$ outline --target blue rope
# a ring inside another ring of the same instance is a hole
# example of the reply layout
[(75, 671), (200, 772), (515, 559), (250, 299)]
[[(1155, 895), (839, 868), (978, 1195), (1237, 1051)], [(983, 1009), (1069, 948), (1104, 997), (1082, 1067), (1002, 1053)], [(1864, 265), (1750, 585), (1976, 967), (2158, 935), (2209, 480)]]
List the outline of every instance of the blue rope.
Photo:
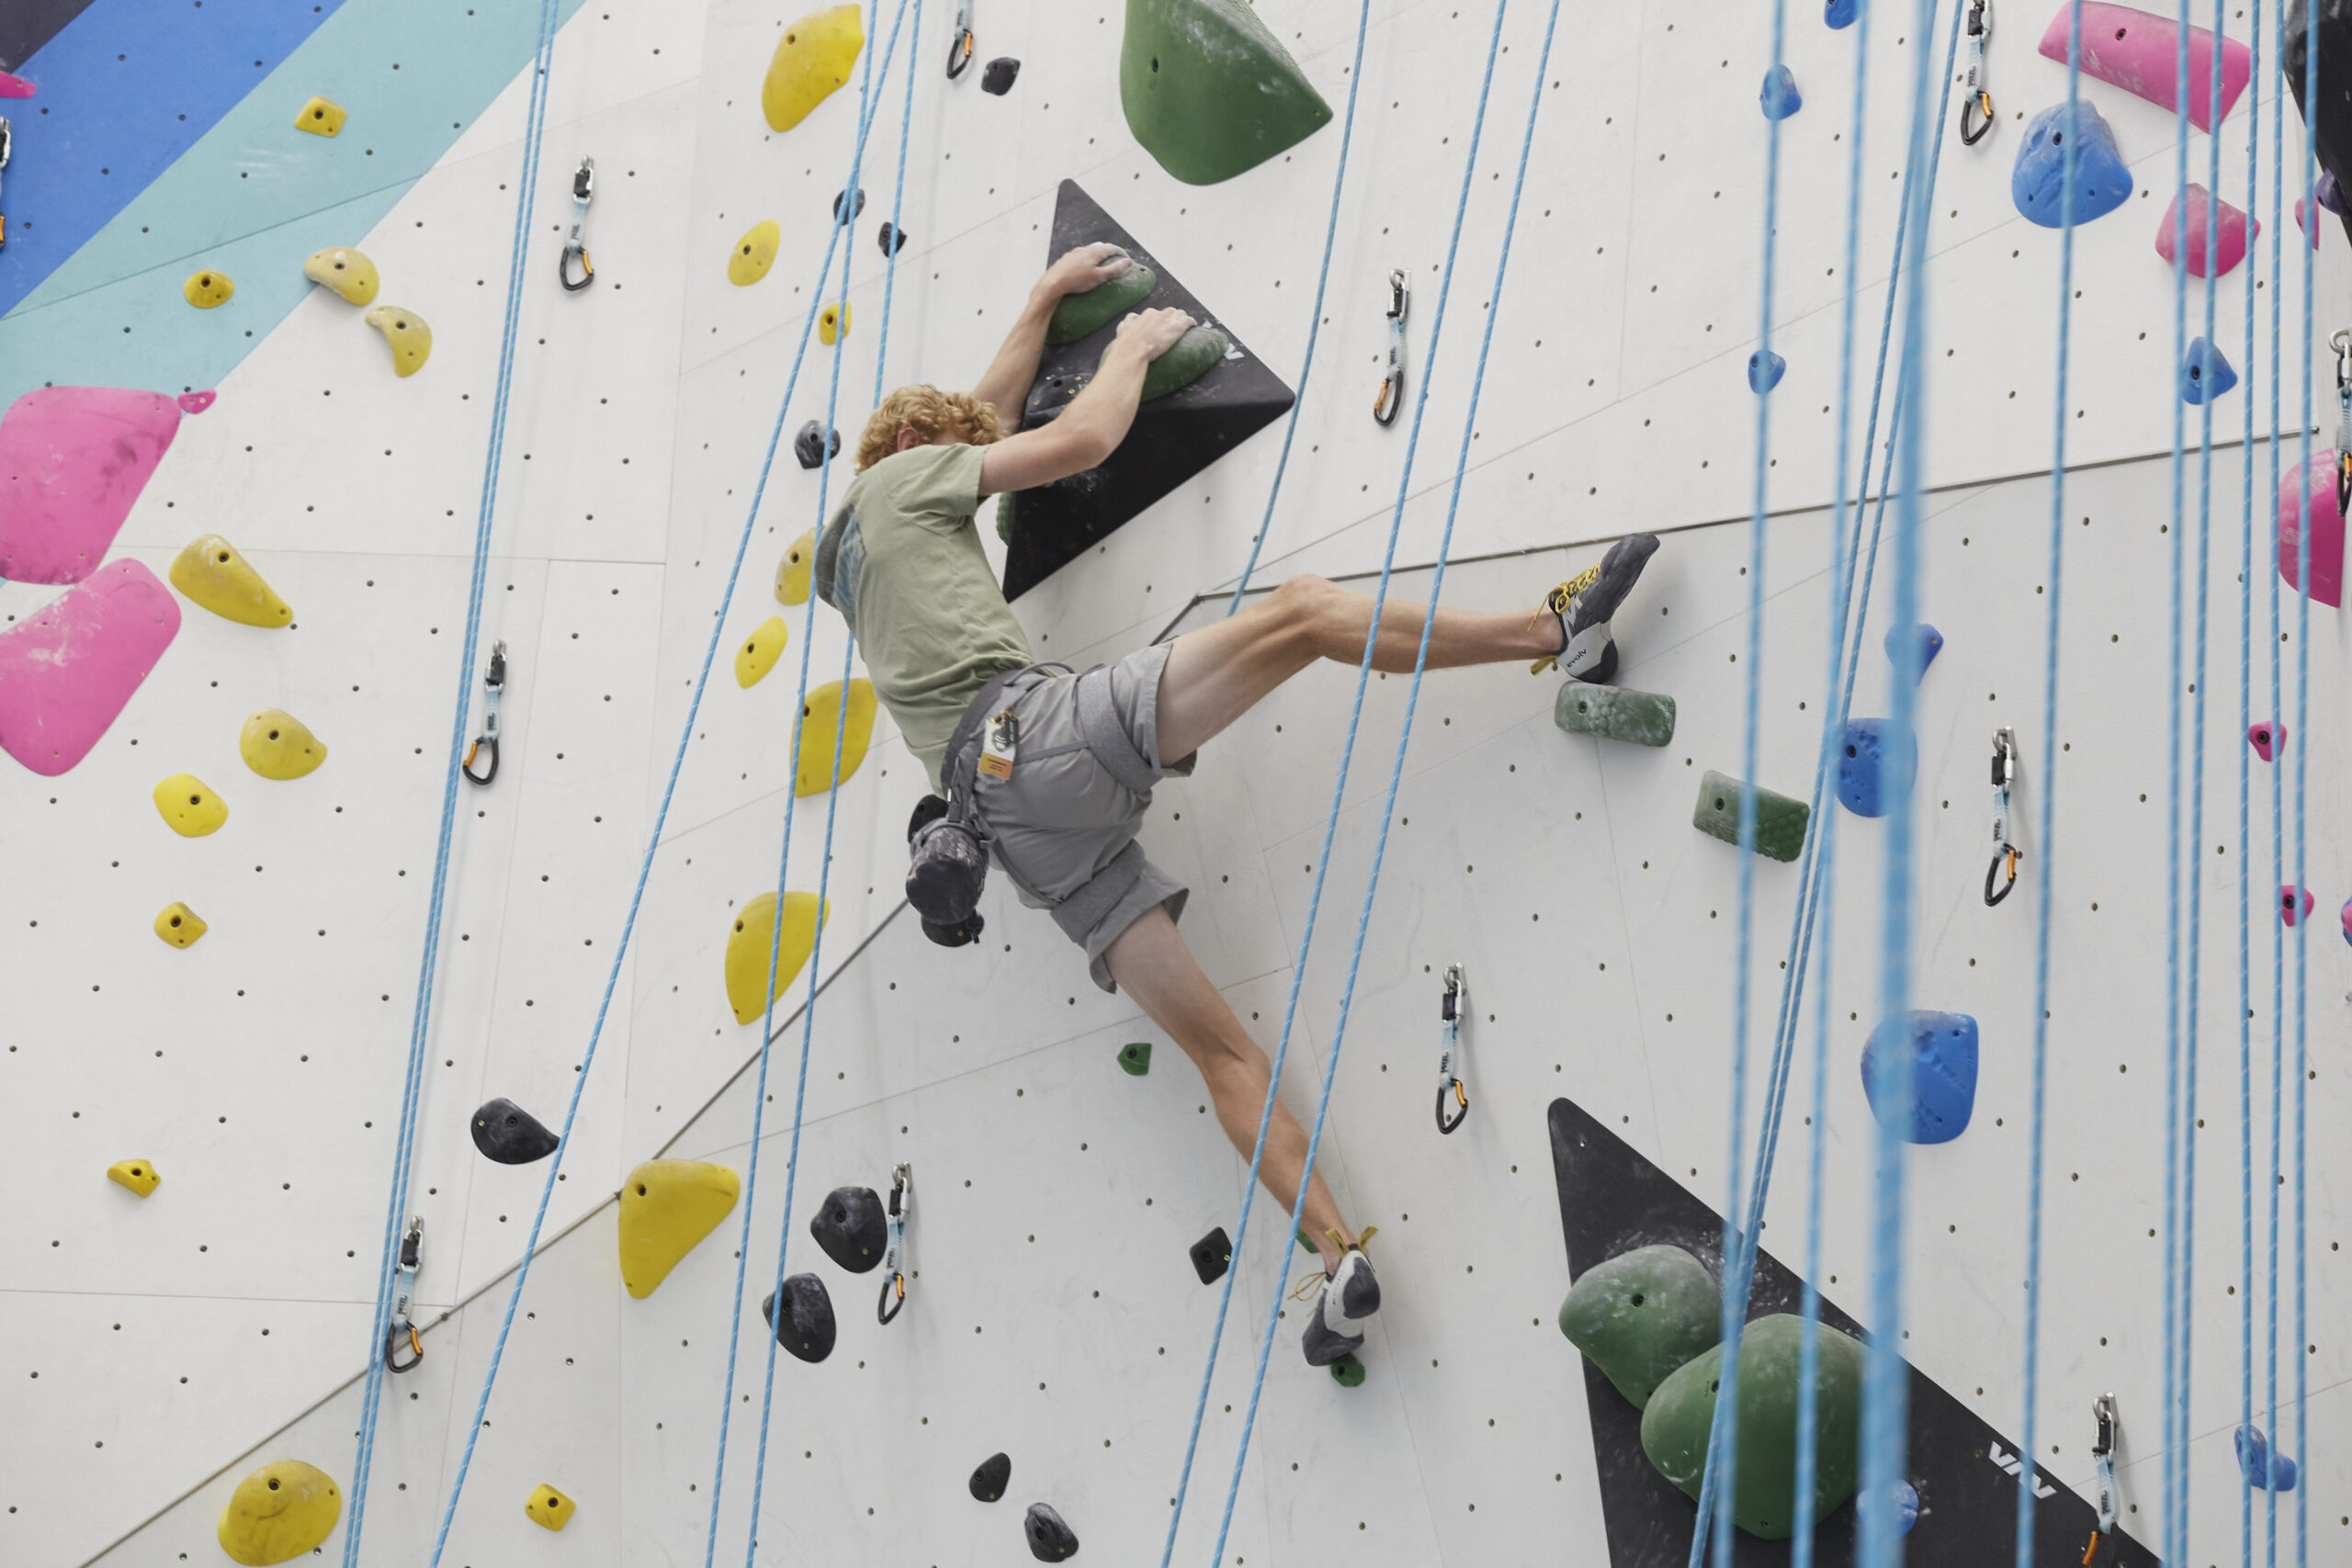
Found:
[(1273, 522), (1276, 505), (1303, 408), (1320, 329), (1347, 168), (1361, 77), (1364, 40), (1368, 30), (1370, 0), (1361, 0), (1353, 61), (1349, 73), (1349, 92), (1342, 121), (1340, 153), (1333, 182), (1324, 252), (1296, 391), (1286, 423), (1276, 471), (1269, 491), (1265, 513), (1244, 569), (1226, 612), (1228, 616), (1238, 611)]
[[(1161, 1560), (1161, 1568), (1170, 1563), (1206, 1405), (1255, 1201), (1271, 1119), (1279, 1092), (1354, 748), (1425, 411), (1483, 130), (1508, 0), (1498, 0), (1442, 279), (1427, 359), (1416, 401), (1375, 602), (1309, 901), (1234, 1237), (1232, 1254), (1236, 1264), (1225, 1277)], [(1310, 1140), (1308, 1161), (1292, 1201), (1302, 1205), (1309, 1190), (1315, 1144)], [(1236, 1485), (1258, 1404), (1254, 1389), (1236, 1467)], [(1216, 1553), (1221, 1557), (1234, 1502), (1229, 1495)], [(1277, 1314), (1283, 1295), (1279, 1272), (1273, 1295)], [(1335, 1032), (1330, 1055), (1336, 1061), (1340, 1040)], [(1262, 1387), (1265, 1356), (1259, 1362), (1259, 1386)], [(1322, 1119), (1318, 1110), (1316, 1132), (1319, 1135)]]
[[(2272, 926), (2272, 1010), (2269, 1098), (2271, 1114), (2267, 1190), (2267, 1250), (2266, 1430), (2278, 1432), (2278, 1280), (2281, 1118), (2285, 1003), (2283, 926)], [(2282, 339), (2280, 290), (2272, 289), (2270, 304), (2270, 390), (2267, 495), (2275, 499), (2280, 480)], [(2285, 151), (2284, 90), (2272, 94), (2271, 277), (2283, 280), (2281, 214)], [(2278, 574), (2266, 569), (2268, 616), (2269, 710), (2275, 719), (2283, 715)], [(2276, 752), (2269, 773), (2272, 886), (2278, 886), (2284, 875), (2283, 756)], [(2276, 1568), (2278, 1520), (2276, 1494), (2266, 1489), (2266, 1561)], [(2276, 51), (2283, 65), (2286, 55), (2286, 4), (2279, 5), (2274, 21)], [(2307, 382), (2311, 369), (2307, 347), (2302, 369)], [(2269, 565), (2275, 567), (2275, 535)]]
[[(2294, 1455), (2308, 1467), (2307, 1249), (2306, 1218), (2307, 1141), (2308, 919), (2299, 919), (2295, 928), (2295, 1161), (2294, 1195), (2295, 1338), (2293, 1344), (2296, 1435)], [(2296, 731), (2308, 739), (2311, 550), (2311, 504), (2308, 480), (2299, 480)], [(2306, 115), (2302, 167), (2305, 184), (2304, 210), (2314, 233), (2320, 221), (2316, 193), (2316, 118), (2319, 112), (2317, 7), (2306, 7), (2304, 104), (2312, 107)], [(2301, 244), (2302, 270), (2301, 474), (2308, 475), (2311, 445), (2314, 266), (2313, 247)], [(2308, 740), (2295, 748), (2293, 866), (2298, 888), (2306, 867)], [(2310, 1482), (2295, 1489), (2297, 1568), (2308, 1562)], [(2275, 1260), (2270, 1297), (2276, 1314), (2277, 1287)], [(2278, 1440), (2275, 1413), (2269, 1435)], [(2276, 1508), (2276, 1491), (2270, 1489), (2271, 1507)]]
[(421, 1098), (421, 1081), (450, 865), (457, 803), (485, 590), (489, 543), (494, 518), (528, 250), (528, 235), (540, 155), (556, 20), (554, 0), (541, 0), (514, 232), (510, 245), (510, 271), (472, 559), (450, 745), (398, 1125), (392, 1174), (351, 1486), (352, 1509), (344, 1541), (344, 1568), (356, 1568), (362, 1536), (382, 1393), (401, 1223), (407, 1206)]
[[(2237, 795), (2238, 893), (2237, 921), (2240, 1148), (2240, 1394), (2241, 1427), (2253, 1421), (2254, 1227), (2253, 1213), (2253, 1134), (2250, 798), (2249, 745), (2235, 748), (2238, 766)], [(2257, 265), (2251, 255), (2243, 278), (2248, 395), (2242, 402), (2242, 504), (2238, 684), (2240, 729), (2249, 733), (2255, 721), (2252, 707), (2252, 652), (2255, 431), (2253, 385)], [(2246, 170), (2249, 213), (2258, 201), (2259, 98), (2249, 109)], [(2248, 32), (2250, 82), (2261, 82), (2262, 0), (2253, 0)], [(2240, 1488), (2240, 1559), (2249, 1568), (2253, 1560), (2252, 1490)], [(2218, 13), (2213, 35), (2222, 36)], [(2211, 101), (2221, 101), (2217, 85)], [(2273, 252), (2279, 242), (2274, 227)]]

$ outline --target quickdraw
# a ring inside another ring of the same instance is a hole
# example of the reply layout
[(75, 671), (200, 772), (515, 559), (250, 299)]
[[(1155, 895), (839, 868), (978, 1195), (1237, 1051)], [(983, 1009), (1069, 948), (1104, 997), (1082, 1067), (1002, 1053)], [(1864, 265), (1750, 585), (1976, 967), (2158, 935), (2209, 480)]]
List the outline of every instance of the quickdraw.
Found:
[(975, 51), (976, 39), (972, 25), (972, 0), (958, 0), (956, 21), (956, 28), (945, 73), (950, 81), (958, 78), (969, 65)]
[[(1435, 1107), (1436, 1123), (1442, 1134), (1451, 1134), (1466, 1119), (1469, 1104), (1464, 1084), (1455, 1070), (1460, 1045), (1460, 1025), (1466, 991), (1462, 965), (1456, 964), (1446, 966), (1442, 1001), (1442, 1049)], [(1449, 1120), (1449, 1099), (1453, 1103), (1453, 1112)]]
[[(10, 120), (6, 117), (0, 117), (0, 172), (4, 172), (9, 160), (12, 138)], [(0, 214), (0, 246), (6, 245), (5, 214)]]
[(884, 1263), (885, 1276), (877, 1302), (877, 1321), (884, 1325), (891, 1323), (902, 1308), (906, 1294), (906, 1277), (902, 1262), (906, 1225), (911, 1211), (911, 1187), (910, 1164), (901, 1162), (894, 1169), (892, 1189), (888, 1204), (888, 1241)]
[(2098, 1520), (2081, 1561), (2087, 1568), (2094, 1562), (2103, 1538), (2112, 1538), (2119, 1516), (2119, 1503), (2115, 1473), (2115, 1453), (2119, 1424), (2113, 1394), (2105, 1393), (2094, 1400), (2093, 1412), (2098, 1432), (2091, 1452), (2095, 1466), (2095, 1505)]
[[(584, 232), (589, 208), (593, 197), (594, 166), (592, 157), (583, 156), (573, 177), (572, 187), (574, 209), (571, 229), (559, 262), (560, 281), (567, 291), (583, 290), (593, 280), (594, 274), (593, 262), (585, 244)], [(573, 256), (579, 257), (581, 276), (576, 283), (571, 277), (571, 267)]]
[(2337, 356), (2336, 368), (2338, 419), (2336, 440), (2337, 497), (2339, 513), (2352, 513), (2352, 331), (2338, 330), (2330, 340)]
[[(1987, 46), (1994, 28), (1989, 0), (1974, 0), (1967, 17), (1968, 63), (1963, 82), (1964, 93), (1961, 112), (1960, 129), (1962, 144), (1972, 146), (1982, 141), (1994, 126), (1994, 100), (1985, 87)], [(1978, 118), (1971, 130), (1972, 110)]]
[(1406, 323), (1410, 295), (1405, 273), (1392, 269), (1389, 279), (1393, 303), (1387, 314), (1388, 340), (1385, 376), (1375, 398), (1374, 412), (1376, 422), (1385, 427), (1393, 424), (1402, 406), (1405, 380)]
[[(2022, 853), (2010, 840), (2011, 789), (2017, 772), (2017, 744), (2012, 728), (2003, 727), (1994, 732), (1991, 774), (1994, 800), (1993, 840), (1996, 847), (1984, 882), (1984, 899), (1988, 907), (1998, 905), (2007, 897), (2017, 881), (2017, 864)], [(2007, 881), (1998, 881), (2006, 864)]]
[[(401, 1374), (414, 1369), (424, 1359), (421, 1339), (412, 1319), (415, 1292), (415, 1281), (421, 1260), (422, 1217), (413, 1217), (397, 1252), (393, 1297), (384, 1349), (384, 1363), (389, 1371)], [(401, 1342), (404, 1337), (411, 1353), (407, 1360), (399, 1359)]]
[[(500, 702), (505, 679), (504, 643), (501, 640), (494, 642), (490, 665), (484, 678), (486, 694), (482, 732), (469, 744), (460, 769), (469, 780), (480, 785), (489, 785), (497, 774), (499, 763)], [(475, 758), (487, 748), (487, 771), (479, 774), (472, 771)]]

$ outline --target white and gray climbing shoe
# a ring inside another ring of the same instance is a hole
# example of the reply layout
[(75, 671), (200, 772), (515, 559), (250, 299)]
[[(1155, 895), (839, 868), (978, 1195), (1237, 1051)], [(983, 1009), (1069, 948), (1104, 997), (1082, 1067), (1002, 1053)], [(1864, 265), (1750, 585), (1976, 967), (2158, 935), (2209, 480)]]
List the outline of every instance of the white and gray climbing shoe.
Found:
[(1553, 589), (1539, 607), (1535, 616), (1553, 615), (1560, 625), (1563, 647), (1558, 653), (1533, 661), (1530, 672), (1539, 674), (1556, 664), (1570, 679), (1605, 684), (1612, 679), (1618, 660), (1610, 624), (1615, 611), (1635, 583), (1659, 542), (1653, 534), (1634, 534), (1620, 539), (1597, 565)]
[(1369, 1258), (1359, 1245), (1347, 1247), (1337, 1271), (1325, 1275), (1303, 1337), (1303, 1350), (1309, 1365), (1327, 1367), (1363, 1348), (1366, 1327), (1380, 1307), (1380, 1289)]

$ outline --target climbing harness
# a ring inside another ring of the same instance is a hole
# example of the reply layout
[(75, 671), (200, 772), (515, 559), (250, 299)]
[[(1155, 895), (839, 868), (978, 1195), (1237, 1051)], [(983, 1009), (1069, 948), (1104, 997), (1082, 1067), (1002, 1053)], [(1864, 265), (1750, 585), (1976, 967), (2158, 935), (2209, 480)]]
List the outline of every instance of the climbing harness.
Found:
[(2115, 1402), (2112, 1393), (2103, 1393), (2094, 1400), (2093, 1412), (2098, 1432), (2091, 1452), (2095, 1466), (2095, 1505), (2098, 1521), (2081, 1560), (2086, 1568), (2096, 1562), (2103, 1539), (2111, 1539), (2118, 1520), (2118, 1500), (2114, 1460), (2118, 1425)]
[(969, 65), (975, 51), (975, 35), (972, 26), (972, 0), (958, 0), (956, 20), (956, 28), (945, 73), (950, 81), (958, 78)]
[(884, 1325), (893, 1321), (903, 1306), (906, 1292), (906, 1276), (903, 1266), (904, 1235), (911, 1209), (911, 1187), (910, 1164), (902, 1162), (895, 1166), (888, 1210), (888, 1241), (884, 1263), (885, 1277), (877, 1302), (877, 1321)]
[[(8, 161), (11, 148), (11, 125), (7, 117), (0, 117), (0, 173), (4, 173)], [(0, 246), (6, 246), (5, 214), (0, 214)]]
[(1410, 293), (1405, 273), (1393, 269), (1389, 277), (1393, 303), (1386, 316), (1388, 323), (1388, 343), (1385, 376), (1375, 398), (1374, 411), (1376, 422), (1385, 427), (1393, 424), (1402, 406), (1405, 377), (1406, 323)]
[[(393, 1299), (383, 1354), (385, 1369), (396, 1374), (412, 1371), (424, 1359), (421, 1340), (411, 1316), (414, 1301), (415, 1280), (421, 1259), (422, 1217), (413, 1217), (396, 1253)], [(401, 1342), (405, 1337), (411, 1353), (406, 1361), (399, 1359)]]
[[(1968, 62), (1963, 85), (1965, 94), (1959, 120), (1962, 145), (1973, 146), (1983, 140), (1994, 126), (1994, 99), (1985, 88), (1987, 47), (1993, 28), (1990, 0), (1973, 0), (1967, 17)], [(1972, 130), (1971, 111), (1978, 117)]]
[[(586, 288), (595, 276), (593, 262), (585, 246), (584, 232), (588, 211), (593, 197), (594, 167), (592, 156), (583, 156), (573, 176), (572, 188), (574, 209), (571, 229), (559, 262), (559, 278), (566, 291), (578, 291)], [(579, 258), (582, 275), (576, 283), (571, 276), (571, 263), (575, 254)]]
[(2338, 419), (2336, 436), (2336, 486), (2339, 513), (2352, 513), (2352, 331), (2338, 329), (2330, 341), (2336, 354)]
[[(484, 677), (485, 695), (483, 728), (469, 748), (461, 764), (461, 770), (470, 782), (486, 786), (495, 779), (499, 764), (499, 712), (505, 675), (504, 644), (503, 640), (494, 641), (490, 666)], [(473, 770), (474, 759), (486, 746), (488, 754), (487, 772), (477, 774)]]
[[(1994, 732), (1991, 773), (1994, 799), (1993, 840), (1996, 851), (1988, 866), (1983, 897), (1988, 908), (2001, 903), (2013, 888), (2017, 878), (2017, 864), (2021, 853), (2010, 840), (2011, 789), (2017, 772), (2017, 746), (2012, 728), (2003, 727)], [(2007, 880), (1995, 888), (2006, 863)]]
[[(1465, 994), (1463, 966), (1453, 963), (1445, 969), (1442, 1006), (1442, 1044), (1434, 1116), (1441, 1134), (1451, 1134), (1466, 1118), (1469, 1102), (1462, 1081), (1455, 1071), (1460, 1043), (1460, 1022)], [(1449, 1120), (1449, 1097), (1458, 1108)]]

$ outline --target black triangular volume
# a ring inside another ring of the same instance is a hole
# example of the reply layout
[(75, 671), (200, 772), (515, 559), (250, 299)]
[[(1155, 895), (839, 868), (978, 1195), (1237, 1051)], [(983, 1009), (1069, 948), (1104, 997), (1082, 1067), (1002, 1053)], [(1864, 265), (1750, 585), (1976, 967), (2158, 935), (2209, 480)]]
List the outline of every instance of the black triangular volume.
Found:
[[(2322, 168), (2334, 175), (2340, 190), (2352, 191), (2352, 96), (2346, 93), (2347, 49), (2352, 49), (2352, 4), (2345, 0), (2318, 0), (2319, 101), (2316, 129), (2317, 156)], [(2308, 0), (2290, 0), (2283, 27), (2286, 42), (2282, 71), (2307, 125), (2312, 121), (2312, 106), (2303, 103), (2309, 39)], [(2341, 218), (2347, 235), (2352, 235), (2352, 211)]]
[[(1573, 1102), (1563, 1098), (1550, 1105), (1549, 1122), (1570, 1277), (1634, 1247), (1663, 1243), (1685, 1247), (1720, 1278), (1721, 1216)], [(2016, 1445), (1915, 1368), (1911, 1371), (1908, 1479), (1919, 1495), (1920, 1517), (1903, 1545), (1911, 1568), (1979, 1568), (2014, 1557), (2018, 1481), (1994, 1455), (2016, 1462)], [(1653, 1468), (1641, 1445), (1642, 1415), (1589, 1360), (1581, 1357), (1611, 1568), (1684, 1568), (1697, 1513), (1693, 1502)], [(2080, 1562), (2098, 1523), (2092, 1506), (2039, 1470), (2041, 1488), (2035, 1514), (2035, 1561), (2055, 1566)], [(1803, 1312), (1801, 1278), (1759, 1248), (1748, 1316)], [(1819, 1568), (1851, 1568), (1859, 1551), (1856, 1509), (1850, 1501), (1819, 1522), (1814, 1560)], [(1735, 1568), (1785, 1568), (1792, 1554), (1790, 1541), (1769, 1541), (1735, 1530)], [(2099, 1540), (2098, 1568), (2159, 1568), (2156, 1555), (2120, 1532)], [(1859, 1324), (1825, 1297), (1819, 1303), (1823, 1323), (1866, 1339)], [(2080, 1401), (2086, 1433), (2093, 1389), (2086, 1388)]]
[[(1201, 322), (1213, 322), (1231, 339), (1234, 352), (1193, 384), (1143, 405), (1127, 437), (1103, 465), (1040, 489), (1008, 494), (1000, 502), (1009, 522), (1004, 592), (1015, 599), (1283, 415), (1295, 400), (1292, 389), (1242, 344), (1230, 323), (1217, 317), (1071, 180), (1061, 183), (1047, 261), (1086, 243), (1114, 243), (1158, 275), (1157, 287), (1135, 309), (1180, 308)], [(1046, 348), (1023, 412), (1021, 428), (1031, 430), (1051, 421), (1088, 381), (1116, 329), (1115, 321), (1072, 343)]]

